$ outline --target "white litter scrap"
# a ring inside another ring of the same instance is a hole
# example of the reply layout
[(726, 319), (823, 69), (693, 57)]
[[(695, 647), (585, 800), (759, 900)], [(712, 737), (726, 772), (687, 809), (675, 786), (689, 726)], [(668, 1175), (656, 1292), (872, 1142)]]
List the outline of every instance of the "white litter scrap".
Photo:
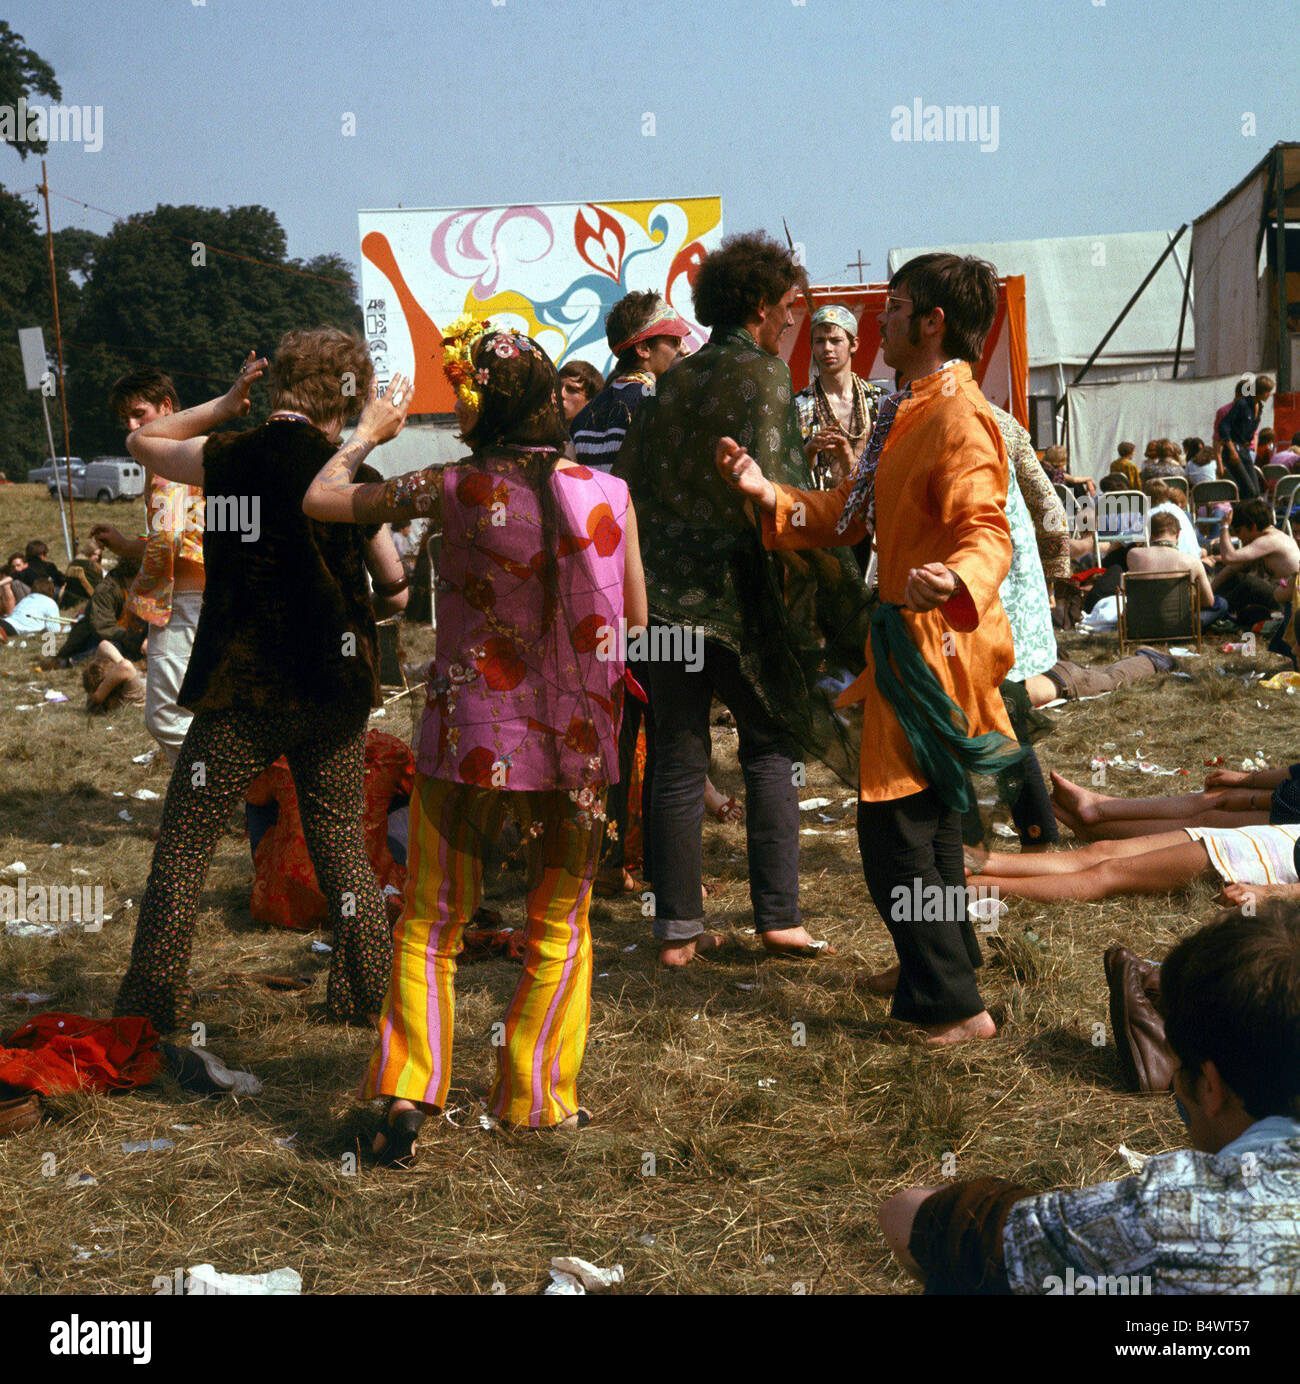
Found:
[(549, 1272), (552, 1281), (544, 1291), (544, 1295), (582, 1295), (604, 1291), (622, 1284), (625, 1278), (623, 1265), (618, 1264), (609, 1269), (602, 1269), (582, 1259), (571, 1257), (553, 1257)]
[(81, 1186), (93, 1186), (98, 1185), (98, 1179), (91, 1174), (85, 1171), (69, 1174), (65, 1179), (65, 1187), (71, 1189)]
[(1136, 1174), (1142, 1172), (1150, 1156), (1134, 1152), (1121, 1143), (1118, 1147), (1117, 1152), (1129, 1165), (1131, 1172)]
[(967, 910), (968, 917), (981, 921), (991, 921), (1001, 917), (1008, 911), (1009, 906), (1005, 900), (989, 895), (972, 900), (968, 905)]
[(138, 789), (131, 796), (135, 799), (142, 801), (155, 801), (159, 799), (160, 795), (152, 790), (146, 789)]
[(43, 922), (30, 922), (25, 919), (18, 919), (5, 922), (4, 934), (10, 937), (33, 938), (45, 938), (59, 936), (60, 929), (57, 925)]
[(234, 1274), (217, 1271), (213, 1265), (204, 1263), (188, 1268), (187, 1293), (222, 1295), (302, 1295), (302, 1277), (295, 1269), (284, 1267), (260, 1274)]
[(8, 877), (17, 877), (27, 874), (27, 866), (21, 860), (17, 860), (0, 870), (0, 875)]
[(799, 811), (810, 811), (823, 808), (831, 805), (831, 800), (823, 797), (815, 797), (799, 802)]
[(311, 949), (314, 953), (321, 954), (328, 954), (332, 952), (332, 946), (321, 941), (313, 941), (311, 944)]
[(44, 701), (51, 703), (65, 703), (69, 700), (65, 694), (53, 689), (47, 689), (44, 695)]
[(165, 1139), (155, 1139), (140, 1141), (123, 1141), (121, 1145), (124, 1154), (169, 1151), (174, 1148), (173, 1140)]
[(157, 752), (157, 748), (155, 747), (133, 758), (132, 762), (141, 765), (148, 765), (152, 762)]
[(118, 813), (120, 819), (128, 823), (134, 820), (130, 813), (124, 809)]
[(999, 822), (993, 824), (993, 833), (999, 837), (1008, 838), (1015, 838), (1017, 835), (1015, 828), (1005, 823)]
[(48, 1003), (55, 997), (51, 994), (35, 992), (14, 991), (6, 993), (3, 997), (7, 1001), (32, 1005)]

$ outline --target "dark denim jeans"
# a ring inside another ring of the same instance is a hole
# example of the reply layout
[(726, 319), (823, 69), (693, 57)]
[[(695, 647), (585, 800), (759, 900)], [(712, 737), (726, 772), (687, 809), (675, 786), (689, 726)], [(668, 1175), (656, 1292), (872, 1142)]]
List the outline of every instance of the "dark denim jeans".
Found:
[(660, 942), (689, 940), (703, 932), (702, 855), (704, 791), (711, 751), (709, 716), (712, 698), (716, 694), (735, 716), (739, 735), (739, 756), (746, 787), (746, 826), (751, 899), (757, 932), (802, 926), (798, 900), (799, 809), (793, 767), (797, 753), (786, 731), (769, 715), (742, 674), (737, 655), (721, 645), (705, 641), (702, 669), (692, 673), (682, 663), (656, 662), (641, 665), (648, 676), (655, 719), (656, 762), (650, 803), (650, 837), (654, 843), (654, 935)]

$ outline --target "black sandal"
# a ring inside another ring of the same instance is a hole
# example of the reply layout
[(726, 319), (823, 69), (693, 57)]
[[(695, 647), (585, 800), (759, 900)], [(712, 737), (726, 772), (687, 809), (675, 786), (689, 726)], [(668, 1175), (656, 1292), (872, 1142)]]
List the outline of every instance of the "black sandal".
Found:
[(427, 1117), (425, 1112), (416, 1108), (388, 1115), (380, 1132), (384, 1142), (378, 1151), (372, 1150), (372, 1155), (379, 1166), (408, 1169), (414, 1166), (417, 1158), (416, 1143), (419, 1132)]

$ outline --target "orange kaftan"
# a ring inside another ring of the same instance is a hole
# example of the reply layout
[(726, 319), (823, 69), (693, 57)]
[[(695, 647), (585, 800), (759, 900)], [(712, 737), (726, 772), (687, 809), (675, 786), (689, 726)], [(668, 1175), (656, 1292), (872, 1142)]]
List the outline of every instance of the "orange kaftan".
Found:
[[(993, 730), (1015, 739), (998, 687), (1015, 662), (1011, 631), (997, 592), (1010, 567), (1012, 549), (1007, 518), (1008, 459), (997, 424), (966, 363), (961, 361), (912, 384), (913, 396), (901, 403), (881, 455), (875, 481), (877, 577), (880, 600), (902, 604), (909, 570), (933, 562), (943, 563), (960, 577), (965, 587), (944, 605), (925, 613), (902, 612), (908, 633), (948, 695), (966, 713), (971, 738)], [(875, 683), (873, 653), (868, 643), (864, 673), (837, 699), (840, 707), (862, 702), (863, 726), (860, 765), (860, 799), (886, 802), (918, 793), (926, 788), (900, 722)], [(805, 491), (777, 485), (777, 511), (763, 516), (764, 544), (775, 549), (817, 548), (857, 543), (867, 532), (860, 517), (840, 536), (834, 530), (852, 488), (852, 475), (836, 491)]]

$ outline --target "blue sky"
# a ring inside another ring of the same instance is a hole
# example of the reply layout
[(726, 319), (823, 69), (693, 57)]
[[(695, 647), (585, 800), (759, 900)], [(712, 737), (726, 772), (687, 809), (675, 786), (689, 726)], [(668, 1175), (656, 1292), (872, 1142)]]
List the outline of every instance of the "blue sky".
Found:
[[(357, 208), (722, 195), (726, 230), (790, 225), (817, 282), (854, 280), (846, 265), (861, 249), (869, 278), (883, 278), (888, 247), (1172, 228), (1207, 209), (1279, 139), (1300, 137), (1296, 81), (1285, 65), (1295, 9), (1281, 0), (967, 0), (504, 0), (398, 0), (373, 8), (324, 0), (87, 0), (57, 5), (9, 0), (6, 19), (54, 67), (67, 103), (103, 106), (103, 150), (51, 146), (52, 189), (124, 214), (167, 203), (264, 204), (278, 213), (295, 257), (335, 251), (358, 263)], [(998, 148), (983, 153), (976, 143), (910, 143), (892, 139), (894, 107), (923, 103), (997, 107)], [(39, 164), (0, 149), (0, 182), (17, 190), (39, 181)], [(108, 218), (55, 199), (54, 223), (107, 230)], [(342, 135), (344, 113), (355, 114), (356, 135)], [(654, 113), (654, 136), (642, 135), (645, 113)], [(1255, 135), (1243, 135), (1245, 113), (1254, 114)]]

